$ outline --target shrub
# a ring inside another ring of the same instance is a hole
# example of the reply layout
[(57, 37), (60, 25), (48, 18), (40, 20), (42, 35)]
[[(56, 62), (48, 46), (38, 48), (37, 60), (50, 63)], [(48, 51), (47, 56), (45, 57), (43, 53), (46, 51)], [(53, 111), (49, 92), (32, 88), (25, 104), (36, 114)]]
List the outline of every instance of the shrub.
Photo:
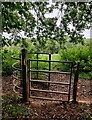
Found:
[[(61, 50), (59, 53), (61, 57), (61, 60), (68, 61), (72, 61), (77, 63), (80, 62), (80, 70), (81, 72), (90, 73), (92, 68), (91, 60), (90, 51), (90, 47), (88, 46), (78, 45), (76, 45), (71, 48), (65, 50)], [(70, 69), (65, 67), (67, 66), (63, 66), (63, 69)]]
[(6, 48), (3, 49), (2, 50), (2, 74), (3, 76), (7, 76), (12, 75), (13, 71), (12, 64), (16, 62), (17, 61), (13, 59), (10, 57), (14, 54), (16, 54), (17, 55), (16, 58), (18, 55), (18, 51), (14, 51)]
[(80, 62), (80, 67), (81, 71), (85, 71), (86, 72), (90, 71), (92, 66), (91, 65), (90, 49), (89, 46), (81, 46), (83, 45), (77, 46), (77, 45), (73, 47), (65, 50), (61, 50), (59, 54), (61, 55), (61, 60), (68, 61), (72, 61), (77, 63)]

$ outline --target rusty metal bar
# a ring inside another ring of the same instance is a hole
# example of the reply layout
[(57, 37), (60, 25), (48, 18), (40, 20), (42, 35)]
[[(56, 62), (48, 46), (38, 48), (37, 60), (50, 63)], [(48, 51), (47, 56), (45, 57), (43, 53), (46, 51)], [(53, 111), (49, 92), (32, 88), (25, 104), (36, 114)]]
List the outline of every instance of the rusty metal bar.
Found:
[(32, 72), (38, 72), (36, 71), (41, 72), (48, 73), (52, 73), (65, 74), (70, 74), (70, 72), (63, 72), (55, 71), (43, 70), (29, 70)]
[[(63, 61), (53, 60), (55, 61), (51, 60), (50, 62), (54, 62), (67, 63), (74, 63), (71, 61), (65, 61), (67, 62)], [(49, 60), (40, 60), (40, 59), (37, 61), (47, 62), (49, 62)], [(30, 61), (36, 61), (38, 60), (36, 59), (30, 59), (29, 57)]]
[(19, 94), (20, 97), (22, 97), (22, 94), (19, 92), (21, 91), (17, 92), (16, 93), (15, 86), (13, 86), (13, 89), (14, 93)]
[[(37, 99), (45, 100), (54, 101), (62, 101), (63, 103), (62, 99), (56, 99), (44, 97), (42, 97), (30, 96), (30, 98)], [(63, 101), (66, 102), (68, 101)]]
[(36, 53), (41, 54), (47, 54), (48, 55), (50, 53), (39, 53), (41, 52), (34, 53), (30, 52), (27, 54), (38, 54)]
[[(42, 66), (39, 66), (39, 69), (49, 70), (49, 69)], [(34, 69), (38, 68), (36, 66), (32, 66), (31, 68), (36, 68)]]
[(16, 58), (15, 56), (17, 55), (13, 55), (10, 57), (16, 60), (21, 60), (21, 58)]
[(13, 75), (12, 76), (13, 78), (19, 81), (21, 81), (23, 80)]
[(15, 62), (12, 66), (12, 68), (14, 68), (16, 70), (21, 71), (23, 69), (16, 68), (15, 65), (18, 64), (19, 64), (19, 62)]
[(70, 93), (66, 92), (55, 91), (49, 90), (45, 90), (35, 89), (31, 88), (33, 89), (30, 89), (30, 91), (34, 91), (41, 92), (51, 93), (62, 94), (68, 95)]
[(17, 88), (22, 90), (23, 88), (18, 86), (16, 83), (16, 79), (13, 80), (13, 85)]
[(66, 85), (70, 85), (70, 83), (64, 82), (57, 82), (51, 81), (39, 80), (30, 80), (30, 82), (40, 82), (44, 83), (57, 84)]

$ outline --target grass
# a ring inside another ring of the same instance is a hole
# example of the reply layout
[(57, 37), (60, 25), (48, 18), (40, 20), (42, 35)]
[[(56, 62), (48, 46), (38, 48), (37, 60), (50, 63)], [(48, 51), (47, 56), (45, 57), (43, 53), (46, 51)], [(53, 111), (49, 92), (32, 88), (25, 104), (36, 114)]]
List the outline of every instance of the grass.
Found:
[[(49, 60), (49, 54), (40, 54), (38, 58), (44, 60)], [(51, 60), (60, 60), (60, 58), (59, 54), (51, 54)], [(36, 59), (36, 55), (34, 58)]]
[(81, 72), (79, 75), (80, 78), (88, 79), (92, 79), (92, 73), (90, 71), (89, 73)]
[(60, 58), (59, 54), (52, 54), (52, 60), (60, 60)]

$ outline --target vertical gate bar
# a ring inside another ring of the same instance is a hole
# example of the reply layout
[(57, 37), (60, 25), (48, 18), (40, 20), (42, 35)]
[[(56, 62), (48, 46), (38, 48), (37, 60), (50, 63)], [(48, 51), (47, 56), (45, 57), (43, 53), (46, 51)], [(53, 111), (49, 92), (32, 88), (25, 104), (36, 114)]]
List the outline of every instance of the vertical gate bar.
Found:
[[(37, 71), (38, 69), (38, 52), (37, 54)], [(38, 70), (37, 72), (37, 80), (38, 78)]]
[(23, 96), (23, 102), (28, 102), (29, 101), (29, 97), (28, 93), (29, 89), (28, 90), (28, 85), (27, 72), (27, 50), (26, 49), (22, 49), (22, 73), (23, 87), (23, 94), (22, 92)]
[[(49, 72), (48, 81), (50, 81), (50, 77), (51, 65), (51, 54), (49, 52)], [(50, 83), (48, 83), (48, 88), (50, 85)]]
[(71, 84), (72, 75), (72, 71), (73, 63), (71, 63), (71, 67), (70, 74), (70, 80), (69, 89), (68, 102), (70, 101), (70, 96)]
[(77, 67), (75, 71), (74, 78), (73, 93), (73, 102), (76, 103), (77, 101), (76, 102), (77, 92), (77, 86), (79, 73), (79, 61), (77, 64)]

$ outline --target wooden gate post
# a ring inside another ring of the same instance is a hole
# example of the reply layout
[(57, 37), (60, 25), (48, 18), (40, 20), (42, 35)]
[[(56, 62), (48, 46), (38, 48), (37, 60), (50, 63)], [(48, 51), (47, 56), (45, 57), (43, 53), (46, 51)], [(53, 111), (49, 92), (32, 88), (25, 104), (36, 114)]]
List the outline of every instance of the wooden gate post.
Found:
[(28, 83), (28, 85), (27, 86), (29, 90), (28, 93), (30, 99), (30, 78), (31, 78), (30, 74), (31, 76), (30, 71), (30, 60), (28, 58), (27, 63), (27, 75), (28, 79), (27, 77)]
[[(37, 71), (38, 69), (38, 52), (37, 54)], [(37, 80), (38, 78), (38, 70), (37, 72)]]
[(28, 102), (29, 100), (29, 86), (28, 73), (27, 60), (27, 50), (26, 49), (22, 49), (22, 51), (20, 52), (22, 52), (21, 56), (21, 60), (22, 64), (21, 62), (22, 67), (21, 65), (22, 70), (21, 74), (22, 72), (22, 78), (23, 92), (22, 90), (23, 98), (23, 102)]
[(74, 75), (74, 79), (73, 92), (73, 103), (77, 103), (76, 99), (77, 95), (77, 86), (79, 73), (79, 62), (78, 62)]
[[(50, 76), (51, 64), (51, 53), (49, 53), (49, 70), (48, 81), (50, 81)], [(50, 83), (48, 83), (48, 88), (50, 85)]]

